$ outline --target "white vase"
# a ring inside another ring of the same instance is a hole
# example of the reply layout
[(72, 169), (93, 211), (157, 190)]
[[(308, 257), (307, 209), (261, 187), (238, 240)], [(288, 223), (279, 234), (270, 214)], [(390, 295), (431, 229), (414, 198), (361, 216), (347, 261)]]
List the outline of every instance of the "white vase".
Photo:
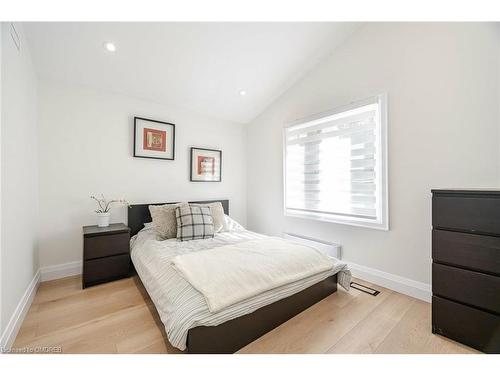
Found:
[(106, 212), (104, 213), (97, 213), (98, 224), (98, 227), (105, 227), (109, 226), (110, 212)]

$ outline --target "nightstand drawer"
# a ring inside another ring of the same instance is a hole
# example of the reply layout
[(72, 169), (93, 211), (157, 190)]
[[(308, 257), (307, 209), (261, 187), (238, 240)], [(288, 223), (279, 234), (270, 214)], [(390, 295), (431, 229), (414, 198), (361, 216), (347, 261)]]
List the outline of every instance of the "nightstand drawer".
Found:
[(87, 260), (121, 254), (129, 254), (129, 233), (117, 233), (119, 234), (114, 234), (84, 238), (84, 259)]
[(128, 254), (124, 255), (120, 255), (84, 261), (84, 278), (83, 282), (84, 286), (92, 285), (101, 282), (116, 279), (127, 276), (129, 272), (130, 258)]
[(432, 289), (433, 294), (442, 297), (490, 311), (500, 315), (500, 277), (443, 265), (434, 263), (432, 267), (432, 278), (433, 282)]

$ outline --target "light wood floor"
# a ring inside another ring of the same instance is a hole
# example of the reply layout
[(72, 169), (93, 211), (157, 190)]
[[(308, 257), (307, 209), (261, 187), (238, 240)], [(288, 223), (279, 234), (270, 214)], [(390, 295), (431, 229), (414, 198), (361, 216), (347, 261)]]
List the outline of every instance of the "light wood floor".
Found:
[[(141, 283), (137, 277), (117, 281), (82, 290), (79, 276), (42, 283), (14, 344), (14, 348), (59, 347), (62, 353), (182, 353), (169, 344), (156, 311)], [(353, 290), (346, 292), (340, 287), (338, 291), (242, 349), (239, 353), (475, 353), (472, 349), (431, 333), (431, 313), (429, 304), (389, 290), (375, 286), (381, 293), (375, 297)]]

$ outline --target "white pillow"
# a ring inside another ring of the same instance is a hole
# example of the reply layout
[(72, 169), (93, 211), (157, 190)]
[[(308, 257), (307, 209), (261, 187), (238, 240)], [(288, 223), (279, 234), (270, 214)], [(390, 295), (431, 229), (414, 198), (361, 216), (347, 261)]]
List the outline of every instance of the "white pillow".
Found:
[(196, 206), (209, 207), (212, 215), (214, 227), (214, 233), (227, 231), (224, 210), (221, 202), (212, 202), (214, 203), (198, 204), (191, 204), (192, 206)]
[(229, 231), (233, 231), (244, 230), (244, 227), (238, 223), (238, 222), (227, 215), (224, 215), (226, 224), (226, 230)]
[(153, 227), (159, 237), (164, 240), (172, 238), (176, 238), (177, 234), (176, 208), (180, 205), (178, 204), (168, 204), (164, 205), (150, 205), (149, 208), (151, 215), (152, 219)]

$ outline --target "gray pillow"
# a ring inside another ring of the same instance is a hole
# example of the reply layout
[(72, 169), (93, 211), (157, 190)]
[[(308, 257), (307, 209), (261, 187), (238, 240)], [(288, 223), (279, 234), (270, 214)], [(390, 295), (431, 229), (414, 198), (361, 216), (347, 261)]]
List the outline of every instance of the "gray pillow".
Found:
[(180, 205), (178, 204), (168, 204), (164, 205), (150, 205), (149, 208), (151, 215), (152, 219), (153, 227), (157, 234), (160, 239), (164, 240), (168, 239), (175, 238), (177, 234), (177, 225), (175, 209)]

